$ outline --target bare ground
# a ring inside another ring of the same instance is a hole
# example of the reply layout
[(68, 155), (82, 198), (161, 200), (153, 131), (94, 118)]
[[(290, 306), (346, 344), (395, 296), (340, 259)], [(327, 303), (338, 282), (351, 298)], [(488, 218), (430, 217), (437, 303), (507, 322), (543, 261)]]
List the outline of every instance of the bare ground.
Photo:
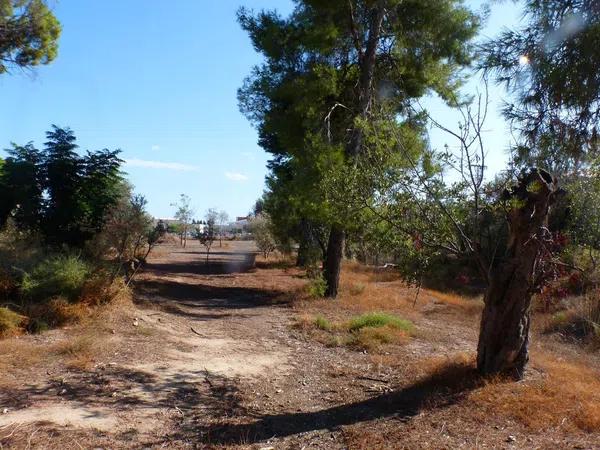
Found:
[[(255, 268), (253, 244), (240, 242), (215, 247), (208, 263), (200, 246), (192, 241), (186, 249), (171, 244), (159, 247), (135, 285), (134, 306), (124, 305), (96, 317), (94, 323), (6, 341), (0, 347), (0, 370), (0, 448), (204, 448), (208, 447), (303, 448), (598, 448), (600, 434), (562, 426), (533, 430), (511, 416), (462, 402), (483, 385), (468, 366), (451, 366), (429, 379), (423, 362), (472, 354), (476, 345), (477, 317), (456, 310), (424, 294), (419, 307), (405, 313), (417, 326), (417, 334), (408, 344), (395, 346), (377, 354), (323, 345), (294, 327), (298, 313), (325, 308), (334, 317), (338, 312), (335, 304), (300, 305), (290, 302), (290, 292), (306, 284), (299, 270), (276, 266)], [(584, 359), (597, 370), (597, 358), (578, 353), (574, 347), (540, 337), (534, 347), (534, 353), (542, 346), (558, 358)], [(544, 370), (533, 363), (527, 378), (532, 382), (544, 376)]]

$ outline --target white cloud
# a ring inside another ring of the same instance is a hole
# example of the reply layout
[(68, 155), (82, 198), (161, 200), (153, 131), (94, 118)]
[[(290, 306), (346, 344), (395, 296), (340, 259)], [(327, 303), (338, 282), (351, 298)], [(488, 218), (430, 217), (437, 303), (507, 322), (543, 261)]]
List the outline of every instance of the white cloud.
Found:
[(152, 145), (151, 149), (153, 150), (151, 151), (156, 151), (160, 150), (160, 146), (155, 144), (156, 145)]
[(243, 174), (234, 172), (225, 172), (225, 176), (230, 180), (239, 182), (248, 180), (247, 176)]
[(153, 169), (169, 170), (178, 171), (197, 171), (199, 167), (191, 165), (174, 162), (165, 162), (161, 161), (145, 160), (134, 158), (130, 159), (126, 159), (125, 164), (130, 167), (146, 168)]

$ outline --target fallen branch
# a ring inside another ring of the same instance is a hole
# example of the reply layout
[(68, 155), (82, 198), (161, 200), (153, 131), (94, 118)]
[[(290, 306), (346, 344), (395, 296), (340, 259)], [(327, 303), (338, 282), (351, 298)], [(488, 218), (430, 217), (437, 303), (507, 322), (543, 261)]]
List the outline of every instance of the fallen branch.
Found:
[(201, 337), (204, 337), (204, 335), (203, 335), (198, 332), (192, 327), (190, 327), (191, 331), (197, 335)]

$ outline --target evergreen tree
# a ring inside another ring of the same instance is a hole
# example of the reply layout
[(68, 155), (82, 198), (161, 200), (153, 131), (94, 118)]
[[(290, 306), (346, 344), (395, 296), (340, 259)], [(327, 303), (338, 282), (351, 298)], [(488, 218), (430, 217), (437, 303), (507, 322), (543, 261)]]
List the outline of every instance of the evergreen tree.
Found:
[(6, 150), (9, 156), (6, 160), (3, 168), (0, 172), (0, 188), (3, 192), (2, 212), (0, 210), (0, 226), (4, 224), (8, 216), (12, 214), (18, 227), (23, 230), (34, 231), (39, 228), (43, 210), (43, 191), (44, 187), (43, 172), (43, 156), (40, 151), (35, 148), (31, 142), (22, 147), (13, 144), (12, 148)]
[(26, 68), (42, 64), (48, 64), (56, 57), (61, 29), (59, 22), (49, 9), (44, 0), (0, 0), (0, 74), (8, 71), (11, 67)]
[(598, 155), (598, 129), (600, 114), (600, 0), (525, 0), (525, 25), (515, 30), (508, 30), (483, 45), (481, 67), (496, 76), (497, 81), (504, 84), (514, 96), (514, 101), (507, 104), (504, 110), (505, 115), (521, 133), (521, 140), (516, 150), (517, 163), (521, 165), (539, 165), (558, 174), (564, 174), (584, 167), (589, 156)]
[(44, 229), (46, 237), (51, 243), (58, 244), (63, 243), (75, 245), (81, 244), (83, 237), (79, 226), (85, 217), (84, 204), (81, 194), (82, 180), (84, 172), (84, 160), (75, 152), (78, 147), (74, 133), (68, 128), (60, 128), (53, 124), (52, 129), (46, 133), (48, 141), (45, 143), (44, 162), (46, 182), (45, 186), (48, 198), (44, 223)]
[(365, 122), (376, 116), (393, 123), (405, 121), (416, 123), (410, 106), (413, 100), (434, 91), (453, 104), (460, 81), (459, 70), (470, 62), (469, 41), (478, 28), (478, 19), (457, 0), (410, 0), (346, 1), (298, 0), (291, 16), (284, 19), (275, 12), (262, 12), (256, 15), (242, 9), (239, 14), (239, 22), (249, 34), (256, 49), (265, 56), (265, 64), (255, 68), (239, 92), (240, 108), (259, 129), (260, 145), (271, 154), (269, 186), (275, 196), (288, 200), (289, 209), (269, 210), (275, 225), (279, 215), (293, 211), (297, 217), (326, 225), (329, 229), (323, 271), (327, 282), (327, 295), (334, 298), (337, 294), (340, 267), (346, 231), (351, 224), (353, 212), (342, 203), (332, 202), (322, 184), (331, 184), (343, 191), (346, 180), (342, 174), (363, 151)]

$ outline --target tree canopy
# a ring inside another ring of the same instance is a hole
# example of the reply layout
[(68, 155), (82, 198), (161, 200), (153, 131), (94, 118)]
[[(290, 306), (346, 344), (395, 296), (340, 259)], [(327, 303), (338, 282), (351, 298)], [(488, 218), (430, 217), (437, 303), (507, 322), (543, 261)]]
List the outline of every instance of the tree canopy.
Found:
[(57, 54), (61, 27), (58, 21), (49, 8), (45, 0), (0, 0), (0, 74), (8, 71), (12, 68), (28, 68), (43, 64), (47, 64), (54, 60)]
[(9, 217), (13, 218), (21, 229), (36, 232), (41, 232), (49, 244), (81, 246), (102, 228), (108, 209), (115, 204), (123, 194), (123, 179), (120, 170), (121, 161), (119, 157), (120, 150), (111, 151), (106, 149), (81, 156), (76, 152), (77, 147), (75, 134), (69, 129), (54, 126), (48, 133), (44, 151), (40, 151), (31, 143), (21, 146), (15, 144), (6, 151), (8, 155), (0, 172), (0, 188), (3, 197), (9, 201), (3, 202), (0, 218), (0, 225), (4, 224)]
[[(335, 296), (339, 262), (346, 232), (355, 220), (356, 212), (344, 201), (338, 202), (329, 193), (331, 189), (343, 191), (347, 182), (346, 169), (353, 167), (355, 158), (362, 153), (368, 117), (372, 124), (423, 129), (424, 121), (411, 107), (413, 101), (434, 91), (450, 104), (457, 104), (457, 90), (461, 83), (461, 68), (469, 64), (471, 59), (470, 40), (478, 29), (479, 19), (458, 0), (406, 1), (307, 1), (297, 1), (294, 11), (286, 18), (271, 10), (255, 14), (243, 9), (239, 12), (239, 22), (250, 36), (256, 50), (263, 54), (266, 62), (254, 68), (239, 92), (240, 109), (258, 127), (261, 146), (272, 155), (267, 185), (272, 199), (265, 204), (274, 224), (298, 232), (298, 221), (307, 220), (330, 228), (325, 258), (332, 270), (325, 270), (329, 295)], [(282, 214), (295, 218), (296, 224), (281, 218)], [(413, 148), (417, 160), (422, 146)], [(286, 204), (285, 209), (268, 206)]]
[(521, 139), (517, 148), (517, 164), (535, 163), (555, 172), (568, 172), (583, 166), (588, 156), (598, 154), (598, 125), (600, 118), (600, 6), (600, 0), (524, 0), (525, 14), (524, 25), (517, 29), (505, 31), (496, 38), (490, 40), (481, 47), (483, 57), (480, 63), (481, 68), (495, 76), (497, 81), (505, 85), (515, 97), (505, 106), (504, 113), (521, 135)]

